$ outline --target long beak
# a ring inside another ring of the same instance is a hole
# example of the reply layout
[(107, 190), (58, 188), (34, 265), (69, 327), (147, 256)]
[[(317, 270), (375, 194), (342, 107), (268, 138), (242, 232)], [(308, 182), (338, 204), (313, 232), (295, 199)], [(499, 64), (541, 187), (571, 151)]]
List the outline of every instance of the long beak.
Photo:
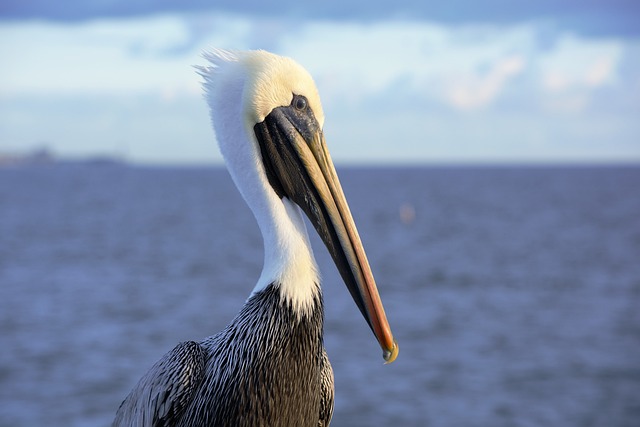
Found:
[(326, 146), (323, 134), (315, 119), (301, 118), (289, 107), (280, 107), (272, 111), (265, 121), (257, 124), (254, 128), (260, 146), (268, 177), (275, 190), (283, 197), (288, 197), (302, 208), (325, 244), (354, 300), (382, 348), (386, 363), (392, 363), (398, 355), (398, 346), (392, 335), (369, 263), (333, 164)]

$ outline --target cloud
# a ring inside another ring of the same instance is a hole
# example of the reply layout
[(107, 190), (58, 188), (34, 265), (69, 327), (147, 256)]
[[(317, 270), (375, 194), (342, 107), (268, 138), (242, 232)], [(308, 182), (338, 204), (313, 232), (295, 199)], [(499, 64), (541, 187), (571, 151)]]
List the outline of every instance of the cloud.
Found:
[(424, 22), (434, 22), (449, 25), (485, 24), (490, 25), (511, 25), (532, 22), (545, 22), (561, 31), (571, 31), (585, 36), (604, 37), (608, 36), (633, 37), (640, 35), (640, 27), (637, 23), (640, 12), (640, 3), (627, 0), (563, 0), (542, 0), (526, 2), (495, 0), (474, 1), (470, 0), (431, 1), (413, 0), (402, 0), (391, 2), (380, 0), (370, 0), (365, 7), (360, 3), (349, 3), (342, 0), (326, 0), (321, 2), (301, 3), (296, 0), (283, 0), (278, 2), (221, 0), (214, 2), (207, 0), (187, 0), (180, 2), (169, 0), (150, 1), (144, 0), (113, 0), (95, 1), (69, 0), (62, 2), (52, 2), (48, 0), (7, 0), (0, 5), (0, 18), (7, 20), (41, 19), (65, 22), (75, 22), (106, 18), (138, 17), (166, 13), (210, 12), (226, 14), (236, 14), (251, 18), (300, 21), (375, 22), (386, 21), (390, 19)]
[(135, 92), (139, 93), (153, 91), (160, 87), (175, 85), (192, 87), (198, 78), (189, 66), (198, 62), (200, 49), (185, 53), (178, 61), (159, 54), (184, 41), (188, 36), (181, 20), (164, 17), (155, 17), (142, 20), (128, 20), (115, 22), (99, 21), (71, 26), (33, 22), (23, 24), (15, 23), (0, 26), (0, 56), (9, 59), (0, 70), (0, 93), (4, 95), (17, 94), (51, 94)]
[(550, 90), (562, 90), (574, 85), (585, 85), (591, 87), (596, 87), (612, 82), (615, 78), (615, 71), (623, 53), (623, 49), (621, 43), (612, 40), (602, 41), (590, 41), (578, 38), (573, 35), (564, 35), (558, 42), (555, 48), (540, 55), (540, 62), (542, 70), (545, 75), (545, 86)]
[[(640, 144), (636, 143), (640, 125), (633, 117), (640, 107), (637, 87), (639, 64), (633, 58), (639, 42), (583, 38), (569, 33), (561, 35), (553, 45), (538, 46), (538, 26), (532, 24), (509, 27), (448, 27), (443, 25), (389, 22), (378, 24), (315, 24), (293, 37), (285, 37), (280, 44), (281, 51), (298, 59), (311, 70), (320, 87), (327, 116), (328, 135), (335, 146), (336, 157), (354, 162), (373, 157), (387, 161), (418, 158), (445, 161), (465, 160), (530, 161), (567, 160), (594, 161), (618, 159), (640, 159)], [(621, 64), (627, 64), (624, 79), (621, 72)]]
[(68, 156), (122, 149), (132, 159), (145, 162), (197, 162), (218, 160), (198, 77), (190, 65), (201, 63), (200, 52), (210, 46), (249, 48), (269, 44), (272, 50), (295, 58), (310, 71), (319, 86), (327, 119), (327, 137), (336, 161), (454, 161), (529, 160), (605, 158), (640, 159), (640, 124), (636, 118), (640, 111), (640, 42), (632, 40), (587, 38), (568, 33), (557, 36), (554, 42), (540, 45), (540, 25), (533, 23), (510, 26), (475, 25), (455, 26), (420, 22), (389, 21), (374, 23), (313, 21), (299, 23), (267, 18), (253, 19), (235, 14), (158, 15), (141, 19), (99, 20), (68, 25), (46, 22), (0, 23), (0, 40), (0, 56), (11, 59), (0, 70), (0, 148), (49, 142), (54, 150)]
[[(534, 31), (520, 26), (501, 31), (483, 28), (454, 28), (431, 24), (390, 22), (383, 24), (341, 24), (319, 23), (308, 26), (307, 30), (292, 36), (284, 37), (279, 46), (281, 51), (296, 58), (311, 70), (321, 88), (325, 101), (341, 111), (358, 109), (364, 98), (368, 104), (375, 103), (402, 109), (429, 105), (433, 107), (449, 106), (455, 109), (477, 109), (493, 103), (502, 93), (506, 85), (523, 71), (535, 41)], [(327, 52), (324, 56), (318, 52)]]
[(525, 65), (524, 57), (517, 55), (502, 59), (497, 62), (485, 76), (471, 75), (463, 79), (456, 79), (449, 90), (447, 96), (448, 101), (454, 106), (460, 109), (466, 110), (484, 106), (492, 102), (502, 89), (505, 83), (512, 77), (522, 72)]
[(542, 105), (550, 111), (558, 113), (576, 113), (589, 108), (600, 108), (596, 101), (604, 95), (603, 88), (610, 87), (613, 91), (618, 92), (618, 101), (610, 100), (604, 104), (613, 107), (633, 96), (633, 82), (627, 77), (621, 78), (620, 67), (625, 56), (625, 49), (623, 44), (613, 41), (590, 41), (567, 35), (559, 40), (555, 48), (540, 54), (538, 65), (540, 76), (540, 86), (545, 94), (542, 98)]
[(93, 93), (89, 94), (73, 93), (66, 95), (38, 94), (3, 96), (0, 100), (0, 152), (24, 152), (35, 147), (48, 146), (57, 154), (69, 158), (85, 157), (99, 154), (115, 155), (134, 161), (148, 163), (209, 163), (221, 160), (216, 147), (213, 133), (210, 127), (207, 109), (199, 93), (195, 96), (180, 92), (166, 93), (161, 89), (156, 93)]
[(588, 86), (597, 87), (605, 83), (611, 79), (616, 60), (610, 56), (602, 56), (597, 58), (586, 71), (584, 81)]

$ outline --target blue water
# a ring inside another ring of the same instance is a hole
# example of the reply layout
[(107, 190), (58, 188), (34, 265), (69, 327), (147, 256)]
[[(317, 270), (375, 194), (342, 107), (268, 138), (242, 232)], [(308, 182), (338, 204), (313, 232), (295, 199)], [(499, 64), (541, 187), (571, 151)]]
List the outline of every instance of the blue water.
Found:
[[(317, 238), (313, 242), (323, 275), (326, 309), (326, 344), (336, 377), (336, 409), (332, 426), (638, 426), (640, 418), (640, 167), (442, 167), (346, 169), (339, 170), (401, 352), (395, 364), (384, 366), (380, 350)], [(149, 168), (121, 165), (60, 164), (0, 170), (0, 426), (106, 426), (135, 381), (163, 354), (181, 340), (201, 339), (220, 330), (235, 315), (256, 281), (262, 265), (262, 241), (252, 217), (222, 168)]]

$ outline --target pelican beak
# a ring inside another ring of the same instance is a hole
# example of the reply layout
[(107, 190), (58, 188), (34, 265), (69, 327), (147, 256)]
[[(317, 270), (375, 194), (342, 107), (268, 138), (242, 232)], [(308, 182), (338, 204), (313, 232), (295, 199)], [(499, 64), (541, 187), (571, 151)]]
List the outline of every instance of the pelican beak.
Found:
[(372, 330), (382, 349), (386, 363), (392, 363), (398, 355), (398, 344), (394, 339), (361, 241), (327, 148), (322, 130), (309, 107), (302, 104), (295, 97), (291, 105), (274, 109), (264, 120), (253, 127), (259, 144), (267, 176), (276, 193), (281, 197), (287, 197), (299, 206), (305, 213), (325, 244), (356, 304)]

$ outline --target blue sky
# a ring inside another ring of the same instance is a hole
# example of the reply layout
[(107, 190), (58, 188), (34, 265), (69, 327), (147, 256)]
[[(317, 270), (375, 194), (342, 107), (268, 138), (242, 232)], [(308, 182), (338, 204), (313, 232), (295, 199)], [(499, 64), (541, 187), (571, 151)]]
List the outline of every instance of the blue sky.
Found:
[(74, 158), (98, 155), (119, 155), (140, 163), (211, 163), (220, 161), (197, 76), (191, 65), (204, 63), (199, 54), (209, 47), (262, 48), (295, 58), (315, 76), (326, 112), (325, 132), (334, 160), (338, 163), (637, 162), (640, 158), (640, 7), (633, 1), (548, 1), (526, 2), (452, 0), (448, 2), (417, 1), (351, 3), (344, 1), (324, 1), (308, 5), (288, 0), (266, 8), (266, 2), (217, 1), (151, 2), (141, 0), (88, 2), (80, 1), (11, 0), (0, 5), (0, 55), (4, 58), (0, 73), (0, 153), (18, 153), (45, 145), (61, 156)]

